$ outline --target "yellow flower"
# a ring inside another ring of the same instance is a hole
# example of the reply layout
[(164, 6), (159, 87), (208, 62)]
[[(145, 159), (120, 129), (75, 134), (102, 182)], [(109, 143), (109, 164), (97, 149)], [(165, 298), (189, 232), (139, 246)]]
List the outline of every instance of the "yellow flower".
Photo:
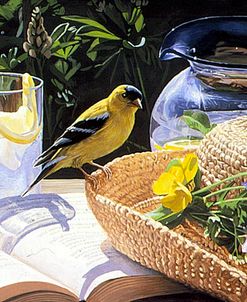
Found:
[(161, 174), (158, 180), (154, 182), (153, 187), (153, 192), (157, 195), (163, 196), (161, 200), (163, 206), (172, 210), (172, 212), (179, 212), (185, 209), (192, 200), (192, 196), (190, 191), (193, 189), (193, 186), (189, 186), (187, 185), (194, 181), (194, 178), (198, 170), (198, 163), (197, 158), (195, 154), (187, 154), (183, 161), (178, 160), (165, 172)]

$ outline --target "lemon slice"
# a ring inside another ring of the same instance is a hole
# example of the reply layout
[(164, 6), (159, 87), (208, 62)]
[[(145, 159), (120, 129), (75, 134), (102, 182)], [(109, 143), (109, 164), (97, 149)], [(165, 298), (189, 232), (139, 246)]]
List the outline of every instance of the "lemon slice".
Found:
[(29, 74), (25, 73), (22, 78), (22, 85), (23, 89), (22, 104), (16, 112), (0, 112), (0, 136), (4, 137), (13, 142), (21, 144), (28, 144), (34, 141), (39, 134), (42, 127), (39, 125), (38, 118), (36, 99), (35, 93), (34, 89), (29, 89), (36, 87), (32, 78)]
[(173, 151), (181, 151), (189, 149), (196, 149), (199, 145), (201, 141), (200, 139), (198, 140), (183, 140), (171, 141), (167, 143), (165, 143), (163, 147), (159, 146), (160, 145), (155, 144), (155, 148), (158, 150)]

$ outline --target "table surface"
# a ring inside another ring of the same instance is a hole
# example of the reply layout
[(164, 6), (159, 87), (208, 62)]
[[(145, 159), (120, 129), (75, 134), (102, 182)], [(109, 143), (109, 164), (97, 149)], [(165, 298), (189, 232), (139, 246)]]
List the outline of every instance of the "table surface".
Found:
[[(41, 181), (41, 191), (44, 193), (55, 193), (59, 194), (72, 193), (79, 193), (84, 192), (84, 179), (49, 179)], [(198, 292), (194, 292), (196, 293), (191, 293), (171, 295), (167, 296), (149, 298), (138, 300), (138, 302), (218, 302), (223, 301), (212, 297), (212, 296)]]

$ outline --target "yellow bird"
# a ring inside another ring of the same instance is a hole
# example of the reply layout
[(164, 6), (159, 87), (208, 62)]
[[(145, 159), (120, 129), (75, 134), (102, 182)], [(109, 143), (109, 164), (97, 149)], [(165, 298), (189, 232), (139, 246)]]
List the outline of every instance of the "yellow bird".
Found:
[(112, 91), (108, 97), (96, 103), (81, 114), (50, 147), (39, 156), (34, 162), (34, 166), (44, 165), (42, 171), (26, 190), (22, 195), (23, 196), (36, 184), (45, 177), (63, 168), (69, 167), (78, 168), (83, 172), (84, 176), (93, 179), (93, 178), (82, 169), (83, 164), (88, 163), (102, 169), (109, 177), (110, 170), (95, 163), (93, 161), (110, 153), (120, 147), (128, 138), (133, 128), (135, 120), (135, 113), (141, 107), (142, 93), (136, 87), (129, 85), (120, 85)]

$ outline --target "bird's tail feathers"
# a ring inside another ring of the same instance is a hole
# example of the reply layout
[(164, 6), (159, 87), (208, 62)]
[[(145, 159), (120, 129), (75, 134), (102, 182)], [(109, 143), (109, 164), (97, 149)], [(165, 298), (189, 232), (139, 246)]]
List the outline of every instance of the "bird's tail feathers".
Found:
[(65, 158), (65, 156), (61, 156), (61, 157), (56, 158), (46, 163), (43, 168), (39, 175), (36, 178), (28, 187), (21, 195), (23, 197), (40, 181), (44, 178), (52, 173), (53, 173), (58, 169), (54, 169), (58, 162), (59, 162)]
[(42, 164), (44, 164), (48, 162), (48, 161), (52, 159), (52, 157), (56, 154), (58, 150), (47, 149), (46, 151), (45, 151), (34, 161), (33, 166), (36, 167)]

